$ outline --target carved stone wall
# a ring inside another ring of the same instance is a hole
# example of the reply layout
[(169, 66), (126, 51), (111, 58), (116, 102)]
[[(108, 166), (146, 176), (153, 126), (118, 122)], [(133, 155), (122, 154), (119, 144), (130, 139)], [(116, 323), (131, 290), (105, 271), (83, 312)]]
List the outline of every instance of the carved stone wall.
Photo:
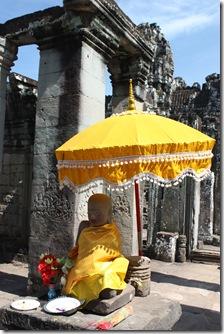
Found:
[(34, 135), (35, 123), (35, 110), (37, 94), (37, 82), (13, 72), (9, 78), (9, 83), (7, 89), (7, 97), (6, 114), (3, 153), (3, 168), (0, 177), (0, 237), (1, 241), (0, 246), (0, 258), (9, 259), (19, 250), (27, 253), (28, 243), (28, 239), (30, 228), (29, 224), (30, 214), (31, 193), (33, 154)]
[(165, 38), (162, 32), (160, 27), (155, 23), (150, 24), (148, 23), (138, 25), (138, 30), (142, 33), (146, 41), (151, 45), (154, 52), (152, 64), (150, 64), (150, 69), (149, 73), (147, 77), (146, 94), (144, 102), (144, 110), (151, 112), (155, 112), (158, 114), (168, 114), (170, 106), (170, 97), (171, 89), (173, 78), (174, 67), (172, 51), (169, 42)]
[[(170, 113), (170, 117), (191, 126), (217, 140), (213, 152), (214, 156), (212, 160), (212, 170), (214, 173), (214, 199), (212, 195), (213, 189), (209, 183), (205, 187), (204, 191), (201, 192), (201, 201), (203, 210), (207, 210), (203, 205), (208, 199), (208, 192), (210, 192), (209, 198), (214, 202), (213, 221), (213, 234), (220, 234), (220, 210), (221, 206), (220, 195), (221, 191), (220, 186), (220, 168), (221, 160), (220, 162), (221, 146), (221, 131), (220, 86), (220, 75), (213, 73), (205, 78), (206, 82), (201, 87), (197, 82), (192, 85), (192, 87), (187, 87), (183, 79), (178, 77), (173, 82), (171, 99), (172, 101)], [(200, 233), (207, 235), (208, 230), (205, 223), (205, 230), (203, 233), (203, 226), (200, 226)], [(211, 208), (212, 204), (211, 203), (207, 205)]]

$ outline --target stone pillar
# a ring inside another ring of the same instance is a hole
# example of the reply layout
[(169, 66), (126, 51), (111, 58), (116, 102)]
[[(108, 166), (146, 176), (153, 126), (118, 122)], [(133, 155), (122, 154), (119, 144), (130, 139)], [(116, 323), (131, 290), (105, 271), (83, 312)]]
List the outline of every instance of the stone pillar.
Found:
[(185, 224), (183, 233), (186, 235), (187, 239), (187, 246), (186, 251), (187, 253), (187, 257), (189, 257), (191, 252), (195, 249), (197, 248), (198, 238), (199, 217), (200, 211), (200, 182), (195, 181), (195, 180), (190, 177), (186, 177), (186, 191), (185, 214)]
[(184, 200), (185, 200), (184, 196), (185, 188), (184, 183), (180, 183), (176, 186), (173, 186), (169, 188), (164, 187), (163, 192), (162, 206), (161, 215), (161, 223), (160, 228), (162, 231), (175, 232), (181, 232), (183, 223), (184, 211)]
[(146, 210), (147, 214), (145, 218), (145, 223), (147, 226), (147, 234), (146, 247), (147, 249), (151, 249), (153, 244), (154, 244), (156, 236), (156, 233), (160, 230), (160, 226), (157, 226), (157, 208), (159, 200), (159, 186), (153, 182), (145, 181), (143, 185), (143, 182), (142, 182), (145, 195), (146, 199)]
[(186, 236), (184, 235), (179, 235), (178, 239), (177, 240), (176, 258), (176, 261), (179, 262), (186, 262)]
[(201, 240), (205, 243), (210, 243), (212, 242), (213, 234), (213, 217), (214, 205), (213, 201), (214, 179), (214, 174), (212, 171), (207, 178), (202, 181), (201, 180), (200, 199), (200, 206), (201, 206), (199, 218), (199, 227), (198, 236), (199, 240)]
[(221, 233), (221, 174), (220, 169), (217, 169), (215, 174), (214, 193), (214, 200), (213, 198), (214, 204), (214, 222), (213, 233), (216, 234), (220, 235)]
[(193, 236), (192, 245), (192, 250), (196, 249), (197, 248), (198, 240), (199, 220), (199, 217), (201, 209), (200, 202), (200, 194), (201, 196), (200, 189), (200, 183), (199, 181), (195, 181), (194, 201), (193, 214), (193, 218), (192, 231), (193, 229), (192, 238)]
[(5, 121), (6, 97), (7, 77), (10, 71), (11, 66), (13, 66), (13, 62), (16, 58), (17, 50), (17, 46), (6, 38), (0, 36), (0, 173), (2, 168), (3, 150), (4, 131)]
[(119, 113), (127, 109), (128, 102), (129, 86), (129, 79), (132, 78), (133, 80), (133, 86), (135, 98), (136, 108), (138, 110), (143, 110), (144, 103), (146, 96), (146, 89), (145, 85), (150, 66), (148, 62), (141, 57), (136, 58), (136, 57), (130, 58), (132, 57), (123, 58), (115, 57), (109, 64), (109, 70), (111, 74), (113, 91), (112, 102), (112, 107), (113, 113)]
[(134, 185), (132, 187), (122, 192), (113, 191), (110, 195), (112, 197), (113, 207), (113, 215), (117, 225), (119, 228), (121, 234), (122, 244), (122, 251), (125, 256), (138, 255), (138, 237), (137, 228), (136, 211), (134, 191)]
[(75, 200), (74, 195), (67, 189), (60, 191), (57, 176), (55, 150), (67, 140), (84, 128), (104, 118), (105, 95), (104, 90), (104, 73), (105, 67), (104, 58), (81, 39), (70, 39), (65, 36), (63, 38), (39, 43), (40, 53), (40, 63), (38, 85), (38, 99), (37, 103), (33, 171), (32, 200), (29, 247), (29, 285), (31, 292), (39, 289), (36, 279), (36, 266), (41, 253), (49, 251), (57, 256), (64, 256), (73, 245), (76, 237), (77, 222), (74, 222)]

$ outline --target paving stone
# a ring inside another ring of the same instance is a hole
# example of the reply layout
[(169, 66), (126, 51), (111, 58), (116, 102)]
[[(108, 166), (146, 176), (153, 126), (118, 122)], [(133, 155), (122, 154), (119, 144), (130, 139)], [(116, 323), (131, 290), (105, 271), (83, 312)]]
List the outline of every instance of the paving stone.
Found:
[[(150, 325), (150, 329), (156, 325), (159, 329), (159, 322), (164, 324), (166, 318), (164, 314), (165, 310), (161, 308), (164, 312), (160, 312), (153, 303), (156, 303), (156, 299), (160, 300), (169, 300), (180, 303), (182, 310), (182, 315), (172, 327), (172, 330), (178, 330), (185, 331), (200, 328), (199, 323), (202, 323), (201, 327), (205, 330), (219, 330), (221, 326), (220, 305), (220, 267), (216, 264), (207, 264), (187, 262), (181, 263), (173, 263), (151, 260), (150, 266), (152, 271), (151, 282), (151, 292), (149, 296), (145, 297), (135, 297), (129, 305), (134, 305), (134, 315), (126, 319), (115, 327), (114, 330), (124, 330), (124, 325), (126, 329), (139, 330), (137, 326), (140, 322), (141, 329)], [(26, 295), (27, 275), (27, 264), (14, 262), (15, 263), (0, 263), (0, 320), (2, 317), (1, 312), (14, 300)], [(31, 317), (26, 320), (31, 322), (30, 329), (34, 323), (38, 330), (57, 329), (58, 323), (54, 324), (55, 318), (42, 312), (43, 320), (40, 325), (40, 319), (33, 320), (32, 312), (27, 312)], [(68, 322), (64, 324), (64, 328), (73, 329), (81, 321), (83, 322), (87, 317), (92, 321), (95, 319), (101, 319), (101, 316), (92, 314), (87, 315), (80, 312), (79, 322), (75, 316), (75, 325), (71, 325), (71, 316)], [(12, 309), (4, 317), (10, 320)], [(174, 320), (170, 314), (170, 307), (167, 311), (174, 323)], [(45, 317), (49, 320), (45, 326), (44, 321)], [(7, 325), (7, 330), (13, 329)], [(155, 319), (155, 314), (151, 313), (156, 312), (157, 319)], [(166, 326), (169, 326), (169, 318)], [(145, 311), (143, 315), (141, 308)], [(63, 319), (59, 317), (58, 322)], [(20, 320), (24, 324), (24, 319)]]

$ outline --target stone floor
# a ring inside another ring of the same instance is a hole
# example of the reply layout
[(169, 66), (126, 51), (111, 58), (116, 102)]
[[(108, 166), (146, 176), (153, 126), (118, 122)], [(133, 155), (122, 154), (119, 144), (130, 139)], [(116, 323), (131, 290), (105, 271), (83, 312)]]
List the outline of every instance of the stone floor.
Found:
[[(184, 331), (221, 330), (220, 309), (220, 268), (218, 264), (207, 264), (187, 262), (183, 263), (168, 263), (155, 260), (151, 260), (151, 292), (154, 294), (159, 294), (161, 297), (180, 302), (182, 309), (182, 314), (180, 320), (171, 328), (175, 331)], [(4, 306), (21, 296), (26, 296), (27, 265), (20, 262), (4, 263), (0, 264), (0, 307)]]
[(221, 325), (220, 314), (220, 266), (217, 264), (210, 264), (186, 262), (184, 263), (168, 263), (152, 260), (151, 265), (152, 273), (151, 290), (160, 294), (169, 299), (179, 301), (182, 307), (182, 315), (180, 319), (173, 328), (173, 330), (185, 330), (194, 331), (219, 330)]

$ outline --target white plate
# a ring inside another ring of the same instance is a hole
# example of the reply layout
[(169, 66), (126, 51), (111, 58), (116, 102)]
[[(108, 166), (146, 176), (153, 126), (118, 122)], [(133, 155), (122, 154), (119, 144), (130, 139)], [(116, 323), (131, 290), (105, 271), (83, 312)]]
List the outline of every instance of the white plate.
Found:
[(23, 311), (32, 310), (38, 308), (40, 306), (40, 302), (34, 299), (30, 299), (26, 298), (28, 299), (20, 299), (12, 302), (11, 305), (12, 308), (18, 310)]
[(73, 314), (83, 303), (83, 301), (79, 301), (78, 299), (70, 297), (63, 296), (54, 299), (50, 301), (46, 304), (44, 306), (44, 311), (48, 312), (46, 313), (59, 314), (68, 314), (72, 312)]

